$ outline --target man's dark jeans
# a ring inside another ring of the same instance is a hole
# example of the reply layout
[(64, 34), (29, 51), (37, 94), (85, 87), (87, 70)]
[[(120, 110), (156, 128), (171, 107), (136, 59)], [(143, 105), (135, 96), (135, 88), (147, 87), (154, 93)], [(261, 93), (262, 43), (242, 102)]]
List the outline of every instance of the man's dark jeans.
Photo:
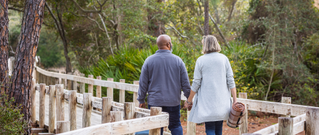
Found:
[[(169, 125), (168, 127), (171, 132), (172, 135), (183, 135), (183, 131), (180, 120), (180, 105), (172, 107), (168, 107), (162, 106), (162, 112), (167, 112), (169, 115)], [(148, 131), (142, 131), (141, 133), (137, 132), (136, 135), (142, 135), (142, 133), (148, 133)], [(161, 135), (163, 135), (163, 127), (161, 130)], [(151, 107), (156, 107), (154, 106), (149, 105), (149, 109)]]

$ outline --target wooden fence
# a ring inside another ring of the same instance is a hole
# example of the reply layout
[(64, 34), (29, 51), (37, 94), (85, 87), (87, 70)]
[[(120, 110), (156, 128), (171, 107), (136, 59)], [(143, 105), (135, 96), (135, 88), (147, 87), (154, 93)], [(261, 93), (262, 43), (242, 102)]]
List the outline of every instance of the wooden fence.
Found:
[[(35, 66), (34, 77), (36, 79), (36, 83), (44, 83), (49, 85), (60, 84), (64, 84), (66, 91), (62, 87), (64, 94), (64, 99), (69, 100), (69, 103), (78, 103), (88, 110), (92, 110), (92, 107), (102, 110), (102, 120), (104, 115), (109, 114), (110, 108), (106, 109), (102, 103), (109, 104), (112, 102), (112, 106), (113, 111), (119, 111), (124, 112), (124, 116), (131, 116), (132, 112), (128, 112), (124, 111), (126, 106), (125, 99), (125, 91), (129, 91), (133, 92), (133, 103), (130, 103), (131, 108), (135, 108), (135, 114), (137, 119), (132, 119), (119, 122), (109, 123), (92, 126), (88, 123), (84, 123), (82, 127), (87, 127), (84, 128), (64, 133), (65, 134), (79, 134), (83, 133), (88, 134), (109, 133), (118, 134), (126, 134), (149, 129), (164, 127), (168, 125), (168, 116), (165, 112), (155, 116), (150, 116), (152, 110), (138, 108), (137, 94), (138, 90), (138, 82), (134, 82), (134, 84), (126, 84), (124, 79), (119, 82), (115, 82), (109, 77), (107, 81), (101, 80), (101, 76), (94, 79), (91, 74), (87, 79), (86, 77), (47, 71)], [(319, 135), (319, 108), (315, 107), (291, 104), (289, 97), (283, 97), (283, 103), (247, 99), (247, 93), (239, 93), (238, 101), (246, 104), (247, 110), (264, 112), (284, 115), (286, 117), (279, 118), (278, 123), (251, 134), (271, 135), (275, 134), (286, 135), (285, 133), (296, 134), (306, 130), (306, 135)], [(239, 128), (239, 133), (248, 135), (248, 114), (247, 112), (243, 119), (243, 123)], [(196, 124), (191, 122), (187, 122), (187, 135), (196, 135)], [(113, 93), (114, 88), (119, 90), (119, 103), (112, 101)], [(101, 87), (107, 87), (107, 97), (101, 98)], [(90, 112), (83, 111), (83, 116), (82, 120), (86, 120), (90, 118)], [(96, 97), (92, 97), (93, 91), (93, 86), (96, 85)], [(88, 93), (85, 93), (83, 85), (88, 84)], [(67, 90), (76, 89), (80, 86), (80, 93), (76, 93), (76, 90), (70, 91)], [(71, 126), (72, 121), (70, 119), (70, 129), (72, 130), (75, 125)], [(73, 95), (76, 99), (71, 99), (71, 93), (75, 93)], [(51, 88), (52, 90), (54, 86), (49, 86), (49, 93)], [(108, 117), (104, 117), (104, 121), (108, 121)], [(186, 98), (182, 95), (182, 100), (186, 100)], [(57, 125), (61, 125), (61, 122), (57, 122)], [(112, 113), (112, 115), (116, 115), (118, 113)], [(40, 95), (41, 93), (41, 84), (40, 86)], [(289, 116), (297, 116), (293, 118)], [(135, 128), (131, 128), (133, 124)], [(43, 122), (39, 122), (41, 125)], [(56, 102), (61, 102), (57, 100)]]
[[(40, 85), (35, 84), (35, 80), (33, 80), (33, 86), (31, 94), (31, 101), (33, 101), (31, 105), (32, 114), (31, 119), (34, 124), (38, 123), (39, 128), (32, 128), (33, 133), (40, 132), (46, 130), (50, 133), (38, 133), (41, 134), (57, 134), (61, 133), (69, 135), (74, 134), (80, 135), (95, 134), (127, 134), (145, 130), (156, 131), (162, 127), (168, 126), (168, 114), (164, 112), (161, 112), (161, 108), (157, 107), (152, 107), (151, 110), (135, 107), (135, 104), (131, 102), (121, 103), (112, 102), (112, 98), (106, 97), (101, 98), (93, 97), (91, 93), (87, 93), (83, 94), (79, 93), (75, 90), (67, 90), (63, 89), (63, 84), (59, 84), (47, 86), (43, 83), (39, 84)], [(91, 126), (91, 114), (93, 108), (103, 110), (100, 119), (102, 124), (93, 126)], [(77, 104), (83, 105), (83, 112), (81, 121), (77, 121)], [(69, 119), (65, 120), (64, 107), (65, 99), (69, 104), (68, 113)], [(82, 123), (82, 129), (77, 129), (77, 124), (78, 122)], [(45, 125), (45, 117), (49, 117), (49, 121), (47, 125)], [(48, 107), (49, 115), (44, 114), (47, 106)], [(38, 117), (37, 119), (36, 106), (38, 104)], [(35, 102), (37, 95), (39, 98), (38, 103)], [(45, 105), (47, 101), (49, 101), (49, 106)], [(122, 121), (124, 117), (126, 121)], [(49, 97), (49, 100), (45, 99)]]

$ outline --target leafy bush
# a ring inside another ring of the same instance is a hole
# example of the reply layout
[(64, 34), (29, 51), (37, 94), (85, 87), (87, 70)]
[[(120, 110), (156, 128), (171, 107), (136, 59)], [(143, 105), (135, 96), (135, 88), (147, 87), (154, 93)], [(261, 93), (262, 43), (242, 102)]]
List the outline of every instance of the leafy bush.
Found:
[[(121, 79), (125, 79), (127, 83), (133, 83), (134, 80), (139, 80), (139, 76), (141, 72), (141, 68), (146, 58), (156, 52), (158, 46), (149, 46), (149, 48), (142, 49), (140, 50), (132, 48), (128, 49), (122, 48), (122, 50), (117, 52), (117, 53), (114, 57), (110, 56), (106, 59), (102, 59), (95, 65), (88, 68), (80, 68), (80, 71), (86, 75), (91, 74), (95, 76), (102, 76), (103, 81), (109, 78), (113, 78), (117, 83)], [(257, 65), (260, 59), (256, 59), (257, 55), (261, 51), (256, 47), (251, 47), (245, 43), (231, 42), (232, 49), (230, 50), (224, 47), (223, 48), (221, 53), (225, 54), (229, 58), (231, 62), (235, 77), (237, 88), (242, 92), (246, 92), (250, 95), (253, 93), (257, 93), (260, 87), (263, 87), (263, 83), (259, 80), (265, 80), (268, 76), (267, 74), (263, 74), (258, 70)], [(187, 69), (190, 80), (192, 82), (193, 75), (196, 61), (198, 57), (202, 55), (201, 52), (201, 45), (193, 47), (196, 49), (191, 48), (187, 48), (180, 44), (175, 44), (173, 47), (173, 53), (181, 58), (184, 62)], [(118, 91), (114, 90), (114, 100), (118, 102)], [(131, 93), (129, 93), (126, 98), (126, 102), (132, 100)], [(102, 92), (102, 96), (106, 96), (105, 93), (107, 92)], [(102, 88), (103, 91), (106, 91), (106, 88)]]
[[(270, 63), (264, 56), (265, 46), (262, 44), (255, 45), (253, 46), (241, 41), (231, 41), (230, 45), (232, 49), (228, 49), (223, 46), (221, 53), (226, 55), (229, 59), (233, 70), (236, 86), (238, 92), (245, 92), (248, 94), (248, 98), (264, 100), (265, 96), (267, 92), (271, 75), (271, 69), (265, 68), (265, 64)], [(79, 71), (87, 75), (91, 74), (95, 76), (102, 76), (102, 80), (106, 80), (108, 78), (114, 78), (114, 81), (119, 82), (120, 79), (125, 79), (127, 83), (131, 83), (135, 80), (139, 80), (142, 65), (147, 57), (155, 53), (157, 49), (157, 46), (148, 46), (150, 47), (138, 50), (133, 48), (127, 49), (122, 48), (114, 57), (110, 56), (106, 59), (101, 59), (97, 64), (87, 68), (83, 68)], [(274, 70), (274, 74), (270, 86), (269, 99), (280, 101), (280, 94), (284, 94), (293, 98), (293, 102), (300, 104), (316, 105), (318, 92), (316, 91), (318, 79), (314, 79), (311, 75), (305, 80), (301, 80), (292, 85), (288, 86), (285, 82), (285, 79), (282, 70), (279, 68)], [(184, 62), (187, 69), (191, 84), (192, 81), (194, 69), (197, 58), (202, 55), (201, 53), (201, 44), (192, 48), (184, 47), (184, 45), (178, 44), (173, 45), (173, 53), (178, 56), (181, 57)], [(314, 36), (308, 43), (309, 51), (304, 51), (304, 57), (308, 64), (313, 69), (312, 73), (317, 73), (318, 62), (317, 58), (318, 50), (313, 42), (314, 42), (318, 39)], [(126, 101), (132, 101), (132, 93), (128, 92), (126, 95)], [(118, 91), (114, 90), (114, 100), (118, 102)], [(103, 92), (102, 96), (106, 96), (106, 88), (102, 88), (104, 92)]]
[(14, 103), (14, 99), (12, 97), (10, 101), (6, 100), (8, 99), (7, 95), (1, 95), (0, 98), (1, 103), (0, 106), (0, 134), (4, 135), (15, 134), (24, 134), (24, 130), (27, 126), (27, 123), (24, 121), (23, 114), (20, 113), (21, 111), (18, 106), (14, 106), (13, 103)]

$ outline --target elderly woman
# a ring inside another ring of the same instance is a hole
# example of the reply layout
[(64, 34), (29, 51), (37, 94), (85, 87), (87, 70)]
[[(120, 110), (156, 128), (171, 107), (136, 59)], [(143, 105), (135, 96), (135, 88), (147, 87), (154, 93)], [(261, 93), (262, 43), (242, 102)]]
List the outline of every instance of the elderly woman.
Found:
[[(222, 135), (222, 131), (223, 121), (228, 119), (232, 104), (236, 103), (237, 100), (236, 95), (236, 91), (232, 68), (228, 59), (226, 56), (220, 53), (221, 48), (215, 36), (209, 35), (202, 40), (203, 46), (203, 51), (201, 51), (205, 54), (197, 59), (194, 73), (194, 77), (190, 95), (188, 99), (185, 103), (185, 107), (192, 108), (190, 115), (188, 120), (192, 122), (199, 123), (205, 122), (206, 134), (209, 135)], [(233, 96), (233, 103), (231, 100), (231, 93)], [(195, 96), (193, 101), (194, 94)]]

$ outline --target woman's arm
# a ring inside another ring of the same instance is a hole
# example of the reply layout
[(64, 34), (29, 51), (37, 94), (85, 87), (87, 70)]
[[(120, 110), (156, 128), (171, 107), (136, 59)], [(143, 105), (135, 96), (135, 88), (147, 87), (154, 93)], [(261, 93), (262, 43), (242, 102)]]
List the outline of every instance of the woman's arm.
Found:
[(190, 94), (187, 100), (185, 101), (184, 106), (186, 108), (189, 110), (191, 110), (193, 103), (192, 103), (194, 95), (197, 93), (195, 92), (191, 90), (190, 89)]
[(237, 98), (236, 87), (235, 87), (231, 89), (231, 93), (233, 98), (233, 103), (234, 105), (237, 101)]
[(234, 105), (237, 101), (236, 85), (234, 79), (234, 77), (232, 69), (229, 61), (227, 57), (226, 61), (227, 59), (226, 66), (226, 74), (227, 84), (228, 88), (230, 88), (232, 96), (233, 96), (233, 103)]
[(191, 87), (190, 93), (188, 98), (185, 102), (184, 106), (186, 109), (187, 107), (189, 111), (192, 107), (192, 101), (194, 96), (200, 87), (202, 79), (202, 75), (200, 61), (201, 60), (197, 59), (194, 72), (194, 76), (193, 83)]
[(187, 98), (188, 103), (192, 103), (194, 95), (197, 94), (195, 92), (191, 90), (190, 94), (188, 100)]

